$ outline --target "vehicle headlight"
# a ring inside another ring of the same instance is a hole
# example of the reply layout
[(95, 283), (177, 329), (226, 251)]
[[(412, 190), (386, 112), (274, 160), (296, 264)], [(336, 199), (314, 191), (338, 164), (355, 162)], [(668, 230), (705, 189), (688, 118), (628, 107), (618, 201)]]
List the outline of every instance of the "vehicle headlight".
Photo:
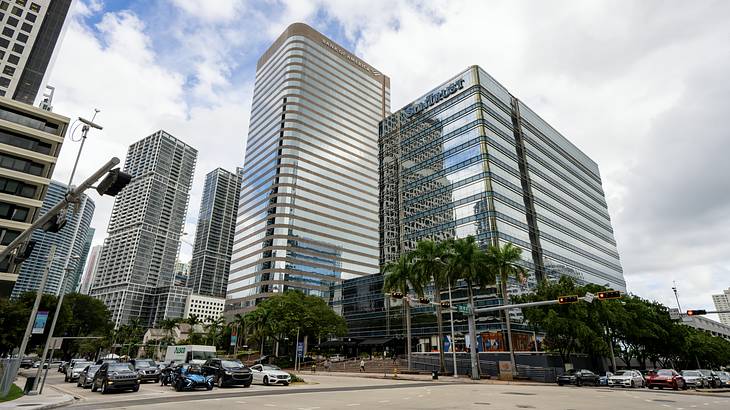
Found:
[(224, 373), (226, 374), (224, 375), (232, 375), (232, 372), (226, 370)]

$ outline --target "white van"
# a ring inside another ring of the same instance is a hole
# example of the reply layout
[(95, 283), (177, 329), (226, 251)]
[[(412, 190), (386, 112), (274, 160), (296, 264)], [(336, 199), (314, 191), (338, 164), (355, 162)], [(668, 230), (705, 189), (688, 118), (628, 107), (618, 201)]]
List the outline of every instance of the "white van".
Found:
[(176, 346), (168, 346), (167, 349), (164, 361), (169, 364), (174, 361), (175, 364), (188, 363), (203, 364), (206, 360), (216, 357), (216, 346), (194, 345), (178, 345)]

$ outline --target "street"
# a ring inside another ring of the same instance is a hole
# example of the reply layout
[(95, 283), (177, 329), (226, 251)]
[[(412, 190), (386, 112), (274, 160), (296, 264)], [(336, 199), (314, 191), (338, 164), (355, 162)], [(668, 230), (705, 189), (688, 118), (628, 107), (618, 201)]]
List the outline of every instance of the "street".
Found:
[(182, 406), (205, 406), (206, 410), (236, 408), (322, 409), (339, 409), (353, 407), (364, 409), (388, 408), (409, 409), (454, 409), (477, 408), (510, 409), (671, 409), (678, 410), (701, 409), (730, 409), (730, 393), (717, 393), (710, 395), (702, 395), (691, 392), (653, 391), (642, 389), (624, 389), (560, 387), (554, 385), (532, 384), (495, 384), (491, 383), (463, 384), (445, 381), (413, 381), (352, 377), (335, 375), (302, 375), (308, 384), (296, 384), (287, 387), (254, 385), (249, 388), (235, 387), (207, 391), (181, 392), (154, 384), (144, 384), (138, 393), (125, 392), (103, 395), (79, 388), (70, 383), (64, 383), (61, 375), (49, 373), (48, 385), (74, 395), (80, 400), (69, 408), (76, 410), (87, 409), (137, 408), (152, 406), (156, 409), (178, 409)]

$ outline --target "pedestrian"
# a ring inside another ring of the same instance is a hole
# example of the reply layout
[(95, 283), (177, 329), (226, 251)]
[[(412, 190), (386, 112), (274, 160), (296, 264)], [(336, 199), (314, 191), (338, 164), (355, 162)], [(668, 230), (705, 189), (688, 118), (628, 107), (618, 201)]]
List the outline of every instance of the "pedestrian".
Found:
[(364, 359), (361, 359), (360, 364), (360, 372), (365, 372), (365, 364)]
[(326, 359), (324, 363), (324, 367), (327, 372), (330, 372), (330, 363), (329, 359)]
[(311, 371), (312, 373), (316, 373), (316, 363), (313, 363), (311, 367)]

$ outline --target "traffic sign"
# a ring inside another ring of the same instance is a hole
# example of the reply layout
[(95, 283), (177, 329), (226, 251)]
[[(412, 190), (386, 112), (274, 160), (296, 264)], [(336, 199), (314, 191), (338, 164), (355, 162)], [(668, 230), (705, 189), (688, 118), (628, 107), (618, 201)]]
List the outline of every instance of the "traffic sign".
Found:
[(669, 311), (670, 319), (673, 320), (679, 320), (681, 319), (681, 315), (679, 309), (675, 308), (670, 308)]
[(298, 342), (297, 345), (297, 356), (299, 357), (303, 357), (304, 349), (304, 343), (302, 342)]
[(457, 311), (464, 314), (470, 314), (470, 307), (467, 305), (456, 305)]
[(584, 295), (584, 300), (589, 303), (592, 303), (595, 297), (595, 295), (589, 292), (586, 292), (585, 297)]

